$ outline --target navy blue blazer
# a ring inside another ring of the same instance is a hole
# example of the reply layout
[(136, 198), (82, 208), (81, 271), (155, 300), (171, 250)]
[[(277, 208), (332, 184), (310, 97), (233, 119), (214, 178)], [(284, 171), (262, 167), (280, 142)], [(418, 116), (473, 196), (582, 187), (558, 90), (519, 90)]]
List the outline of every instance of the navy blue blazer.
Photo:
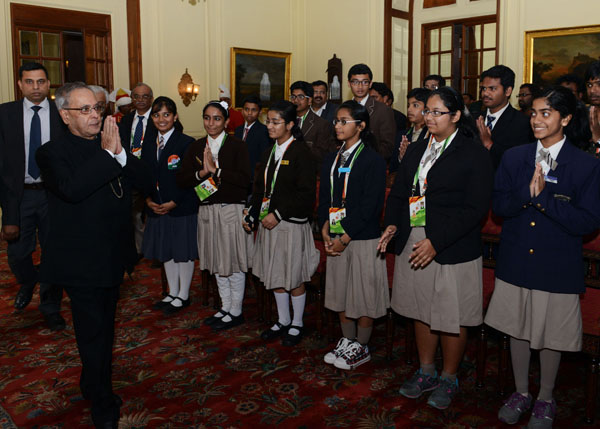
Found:
[(577, 148), (567, 140), (561, 149), (557, 158), (557, 169), (548, 173), (557, 178), (558, 184), (547, 182), (538, 197), (530, 198), (529, 186), (535, 167), (536, 143), (515, 147), (505, 153), (496, 174), (493, 196), (493, 212), (504, 218), (495, 274), (499, 278), (511, 284), (526, 288), (559, 293), (580, 293), (585, 291), (582, 263), (582, 237), (600, 227), (600, 161)]
[[(183, 216), (197, 213), (199, 204), (199, 200), (192, 188), (181, 188), (176, 185), (176, 174), (181, 167), (184, 155), (189, 145), (195, 140), (176, 129), (167, 141), (159, 160), (157, 160), (157, 142), (155, 138), (153, 141), (145, 140), (142, 146), (142, 153), (141, 158), (150, 168), (152, 172), (152, 178), (154, 186), (153, 191), (150, 196), (155, 203), (161, 204), (166, 202), (173, 201), (178, 205), (168, 213), (171, 216)], [(158, 217), (150, 208), (146, 206), (146, 213), (151, 217)]]
[[(380, 218), (385, 198), (386, 174), (386, 163), (382, 156), (367, 146), (361, 152), (353, 165), (348, 182), (348, 186), (346, 198), (346, 217), (341, 222), (344, 229), (352, 240), (367, 240), (377, 238), (381, 236)], [(330, 174), (332, 165), (337, 153), (331, 153), (326, 156), (322, 166), (319, 196), (318, 218), (321, 229), (329, 217), (329, 208), (332, 207), (331, 200)], [(337, 168), (334, 174), (333, 207), (341, 207), (341, 203), (345, 174), (338, 175)], [(343, 166), (349, 166), (356, 153), (357, 148)]]
[[(481, 256), (481, 220), (489, 210), (493, 183), (493, 170), (489, 153), (479, 142), (468, 137), (459, 131), (453, 140), (431, 168), (427, 174), (428, 185), (426, 193), (426, 221), (425, 232), (437, 253), (435, 260), (441, 264), (454, 264), (473, 260)], [(428, 144), (426, 139), (409, 145), (396, 176), (395, 181), (388, 197), (384, 225), (396, 225), (398, 229), (396, 238), (395, 253), (400, 254), (405, 246), (411, 231), (409, 216), (409, 200), (415, 173)]]
[[(267, 127), (259, 121), (257, 120), (252, 126), (248, 132), (246, 140), (250, 164), (251, 180), (253, 182), (256, 166), (267, 147), (271, 146), (273, 142), (268, 135)], [(236, 128), (235, 131), (234, 136), (241, 140), (243, 139), (244, 130), (245, 124)]]

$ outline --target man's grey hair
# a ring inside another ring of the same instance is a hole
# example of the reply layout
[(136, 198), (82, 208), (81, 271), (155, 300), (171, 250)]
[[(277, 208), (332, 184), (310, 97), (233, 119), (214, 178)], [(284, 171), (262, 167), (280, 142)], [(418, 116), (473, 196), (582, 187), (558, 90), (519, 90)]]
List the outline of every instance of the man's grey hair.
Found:
[(56, 90), (55, 95), (55, 103), (58, 110), (61, 110), (69, 106), (69, 100), (71, 92), (78, 89), (87, 89), (92, 90), (89, 86), (82, 82), (75, 82), (67, 83), (61, 87)]
[(105, 97), (106, 102), (108, 103), (109, 101), (109, 95), (108, 91), (104, 88), (100, 86), (96, 85), (88, 85), (89, 89), (91, 89), (94, 94), (96, 94), (103, 93)]
[(150, 91), (150, 96), (153, 97), (153, 92), (151, 87), (147, 84), (143, 82), (138, 82), (133, 89), (143, 86), (147, 87)]

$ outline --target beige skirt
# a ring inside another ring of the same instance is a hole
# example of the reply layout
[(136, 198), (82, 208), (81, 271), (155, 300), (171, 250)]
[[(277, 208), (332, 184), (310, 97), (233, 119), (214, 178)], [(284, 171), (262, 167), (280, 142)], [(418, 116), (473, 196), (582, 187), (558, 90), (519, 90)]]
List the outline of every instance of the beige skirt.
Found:
[(515, 338), (528, 341), (532, 349), (550, 349), (560, 351), (580, 351), (582, 344), (582, 319), (580, 305), (580, 299), (578, 294), (563, 294), (529, 289), (513, 285), (500, 279), (496, 278), (494, 291), (485, 318), (485, 323), (490, 326)]
[(410, 267), (409, 258), (415, 243), (426, 238), (424, 228), (419, 227), (413, 229), (401, 254), (395, 258), (393, 289), (391, 306), (394, 311), (403, 316), (418, 320), (430, 326), (431, 330), (449, 333), (458, 334), (461, 326), (478, 326), (483, 322), (482, 311), (482, 258), (458, 264), (439, 264), (434, 260), (423, 269), (414, 269)]
[(264, 284), (267, 289), (283, 288), (288, 291), (299, 287), (302, 283), (310, 281), (319, 263), (320, 255), (315, 246), (313, 236), (309, 223), (299, 224), (292, 223), (282, 220), (275, 228), (269, 230), (259, 224), (258, 232), (252, 260), (253, 274), (257, 276)]
[(198, 213), (198, 227), (197, 234), (199, 261), (200, 270), (209, 270), (211, 274), (218, 274), (222, 276), (229, 276), (236, 272), (247, 272), (251, 268), (250, 259), (252, 254), (253, 244), (252, 234), (246, 233), (242, 226), (242, 213), (244, 206), (240, 204), (212, 204), (208, 205), (200, 205)]
[(325, 300), (325, 307), (336, 312), (344, 311), (347, 318), (355, 319), (364, 316), (372, 318), (378, 318), (385, 315), (389, 306), (389, 290), (385, 257), (377, 253), (378, 238), (370, 240), (351, 241), (345, 250), (339, 256), (327, 257)]

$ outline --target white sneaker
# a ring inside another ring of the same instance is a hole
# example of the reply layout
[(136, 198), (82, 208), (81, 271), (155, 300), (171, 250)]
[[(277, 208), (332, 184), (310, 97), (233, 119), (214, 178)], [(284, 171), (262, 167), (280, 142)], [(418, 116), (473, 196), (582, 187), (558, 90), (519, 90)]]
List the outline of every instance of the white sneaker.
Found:
[(363, 346), (357, 341), (353, 341), (348, 345), (343, 354), (338, 357), (334, 362), (334, 366), (339, 369), (350, 370), (354, 369), (362, 364), (367, 362), (371, 360), (371, 356), (369, 352), (368, 345)]
[(333, 351), (327, 353), (324, 357), (324, 361), (329, 364), (333, 364), (339, 356), (341, 356), (346, 349), (353, 341), (343, 337), (339, 341)]

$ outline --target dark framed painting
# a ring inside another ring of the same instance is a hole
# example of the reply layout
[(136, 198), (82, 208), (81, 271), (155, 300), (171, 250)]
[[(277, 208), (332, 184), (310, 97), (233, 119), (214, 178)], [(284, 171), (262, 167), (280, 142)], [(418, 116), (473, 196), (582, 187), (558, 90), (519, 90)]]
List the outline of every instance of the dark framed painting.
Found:
[(231, 85), (232, 103), (235, 108), (241, 108), (244, 99), (250, 95), (256, 95), (260, 97), (264, 108), (268, 108), (275, 101), (289, 98), (289, 92), (291, 68), (291, 53), (269, 51), (231, 47)]
[(584, 79), (585, 72), (589, 65), (600, 58), (600, 26), (587, 26), (525, 32), (524, 82), (533, 83), (543, 87), (553, 84), (559, 76), (569, 73), (574, 73)]

